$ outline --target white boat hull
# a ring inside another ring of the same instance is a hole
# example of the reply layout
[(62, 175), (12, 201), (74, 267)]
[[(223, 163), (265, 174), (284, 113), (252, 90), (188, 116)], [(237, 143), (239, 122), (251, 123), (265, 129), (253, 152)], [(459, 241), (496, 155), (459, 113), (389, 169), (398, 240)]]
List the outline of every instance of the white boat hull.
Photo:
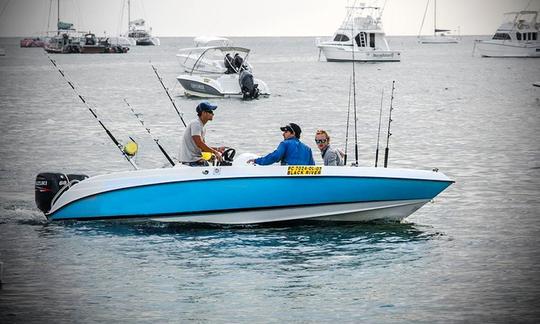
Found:
[(540, 57), (540, 42), (530, 43), (521, 43), (517, 42), (492, 40), (490, 41), (478, 41), (475, 45), (475, 49), (481, 56), (486, 57)]
[[(354, 61), (361, 62), (400, 62), (400, 52), (393, 50), (371, 49), (361, 50), (355, 47), (354, 56)], [(353, 61), (352, 46), (336, 45), (324, 45), (322, 44), (318, 46), (325, 56), (328, 62), (338, 62)]]
[(332, 221), (341, 222), (365, 222), (381, 220), (399, 222), (416, 211), (430, 200), (405, 200), (403, 201), (339, 204), (335, 204), (312, 207), (282, 208), (266, 210), (224, 213), (214, 213), (188, 216), (170, 217), (166, 217), (151, 219), (153, 221), (168, 223), (184, 222), (189, 223), (217, 223), (227, 225), (259, 224), (273, 222), (282, 222), (294, 220)]
[[(178, 76), (177, 79), (184, 89), (185, 96), (190, 96), (206, 98), (217, 98), (231, 96), (242, 96), (242, 94), (238, 78), (239, 78), (238, 74), (225, 74), (221, 75), (216, 78), (207, 76), (183, 74)], [(259, 79), (254, 79), (254, 83), (258, 84), (258, 88), (260, 92), (260, 95), (267, 96), (271, 94), (269, 89), (266, 83)]]
[(448, 36), (426, 36), (424, 37), (419, 37), (418, 41), (422, 44), (456, 44), (460, 42), (457, 38)]

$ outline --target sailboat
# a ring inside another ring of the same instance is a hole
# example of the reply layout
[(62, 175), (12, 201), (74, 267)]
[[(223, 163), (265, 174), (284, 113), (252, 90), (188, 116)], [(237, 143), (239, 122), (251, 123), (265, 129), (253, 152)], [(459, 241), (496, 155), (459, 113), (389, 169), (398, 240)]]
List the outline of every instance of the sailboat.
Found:
[(418, 42), (422, 44), (446, 44), (459, 43), (458, 38), (450, 35), (451, 30), (447, 29), (443, 29), (437, 28), (437, 0), (433, 0), (433, 18), (434, 24), (433, 35), (425, 36), (421, 36), (421, 34), (424, 24), (426, 16), (429, 6), (431, 0), (428, 0), (426, 6), (426, 7), (419, 32), (418, 38)]
[(128, 36), (131, 41), (133, 45), (148, 46), (157, 46), (161, 44), (159, 38), (151, 36), (151, 28), (146, 28), (146, 21), (143, 19), (138, 19), (131, 21), (131, 2), (132, 1), (128, 0)]

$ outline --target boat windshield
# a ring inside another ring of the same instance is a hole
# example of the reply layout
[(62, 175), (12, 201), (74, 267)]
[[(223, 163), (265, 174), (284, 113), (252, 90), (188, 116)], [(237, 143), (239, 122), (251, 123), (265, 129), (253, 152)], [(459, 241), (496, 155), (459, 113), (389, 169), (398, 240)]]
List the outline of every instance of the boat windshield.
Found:
[(249, 49), (240, 47), (197, 47), (195, 48), (189, 48), (180, 50), (177, 56), (179, 59), (182, 66), (186, 72), (201, 74), (222, 74), (227, 73), (228, 70), (225, 65), (226, 55), (229, 54), (231, 59), (229, 61), (233, 61), (236, 54), (241, 57), (244, 64), (247, 64), (247, 58), (250, 51)]

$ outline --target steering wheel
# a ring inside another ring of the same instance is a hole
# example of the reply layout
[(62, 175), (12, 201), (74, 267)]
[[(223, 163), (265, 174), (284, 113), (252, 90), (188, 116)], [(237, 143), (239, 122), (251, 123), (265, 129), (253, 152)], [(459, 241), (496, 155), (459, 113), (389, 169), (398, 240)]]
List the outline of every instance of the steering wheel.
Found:
[(223, 160), (227, 162), (232, 162), (236, 153), (236, 152), (234, 148), (228, 148), (224, 150), (222, 154)]

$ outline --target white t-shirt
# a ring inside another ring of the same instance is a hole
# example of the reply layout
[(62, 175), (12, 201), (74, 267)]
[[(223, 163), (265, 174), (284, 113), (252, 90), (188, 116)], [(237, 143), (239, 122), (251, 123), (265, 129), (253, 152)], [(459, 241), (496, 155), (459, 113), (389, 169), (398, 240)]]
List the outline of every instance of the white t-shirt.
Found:
[(205, 130), (203, 122), (198, 118), (189, 123), (187, 127), (184, 132), (181, 142), (180, 141), (179, 160), (181, 162), (193, 162), (197, 161), (201, 159), (202, 152), (198, 146), (195, 143), (192, 137), (197, 135), (201, 137), (204, 142)]

